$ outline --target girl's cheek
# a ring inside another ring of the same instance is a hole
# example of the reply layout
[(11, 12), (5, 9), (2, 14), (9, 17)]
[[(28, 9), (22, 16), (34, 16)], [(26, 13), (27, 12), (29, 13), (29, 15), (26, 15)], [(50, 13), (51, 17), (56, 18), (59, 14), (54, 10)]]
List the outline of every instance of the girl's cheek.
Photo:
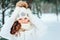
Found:
[(19, 23), (22, 23), (22, 20), (19, 20)]

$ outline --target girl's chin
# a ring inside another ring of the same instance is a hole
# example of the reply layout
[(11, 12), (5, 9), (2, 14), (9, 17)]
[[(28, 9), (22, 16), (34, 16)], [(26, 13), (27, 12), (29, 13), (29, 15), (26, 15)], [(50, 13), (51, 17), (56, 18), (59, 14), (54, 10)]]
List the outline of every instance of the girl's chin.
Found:
[(32, 29), (31, 24), (27, 23), (29, 24), (22, 24), (22, 27), (20, 27), (26, 30), (31, 30)]

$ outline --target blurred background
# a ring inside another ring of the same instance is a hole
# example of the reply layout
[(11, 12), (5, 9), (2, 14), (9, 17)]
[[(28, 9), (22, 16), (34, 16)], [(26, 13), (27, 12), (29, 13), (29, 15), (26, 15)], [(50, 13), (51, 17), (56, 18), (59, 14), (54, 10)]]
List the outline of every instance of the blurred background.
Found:
[[(48, 27), (48, 31), (47, 35), (44, 35), (46, 36), (41, 39), (42, 40), (60, 40), (60, 31), (59, 33), (60, 29), (59, 30), (60, 26), (60, 0), (22, 0), (21, 1), (25, 1), (31, 6), (29, 6), (31, 9), (34, 15), (35, 15), (43, 21)], [(11, 15), (14, 10), (15, 6), (18, 1), (20, 1), (20, 0), (0, 0), (0, 31), (2, 26)], [(2, 39), (2, 37), (0, 40), (4, 40), (6, 39)]]

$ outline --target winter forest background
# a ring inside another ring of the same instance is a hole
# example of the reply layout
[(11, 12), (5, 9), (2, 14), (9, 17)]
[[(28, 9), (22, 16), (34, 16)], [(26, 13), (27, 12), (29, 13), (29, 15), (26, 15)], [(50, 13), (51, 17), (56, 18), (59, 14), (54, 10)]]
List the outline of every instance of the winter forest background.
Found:
[[(59, 31), (57, 29), (59, 29), (60, 25), (59, 26), (60, 22), (60, 0), (21, 0), (23, 1), (27, 1), (31, 7), (31, 9), (34, 15), (36, 15), (44, 22), (48, 25), (48, 30), (53, 32), (52, 30), (56, 30)], [(11, 15), (14, 9), (16, 4), (19, 0), (0, 0), (0, 30), (2, 26)], [(60, 37), (59, 35), (57, 39), (52, 39), (54, 40), (58, 40), (59, 36)], [(52, 24), (51, 25), (51, 23), (52, 23)], [(51, 30), (50, 29), (51, 27)], [(57, 31), (55, 31), (55, 32), (56, 32)], [(58, 34), (58, 33), (57, 32), (57, 34)], [(54, 36), (54, 38), (55, 38), (55, 37)], [(44, 39), (43, 38), (43, 40), (44, 40)], [(50, 40), (51, 40), (51, 39), (50, 38)], [(60, 33), (60, 32), (59, 32), (59, 33)]]

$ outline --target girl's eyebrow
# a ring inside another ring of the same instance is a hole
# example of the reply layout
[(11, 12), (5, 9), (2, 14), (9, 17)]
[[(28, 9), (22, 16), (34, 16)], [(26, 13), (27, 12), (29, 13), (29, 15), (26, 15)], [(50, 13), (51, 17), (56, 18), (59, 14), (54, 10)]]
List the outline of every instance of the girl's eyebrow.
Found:
[(21, 20), (22, 20), (22, 18), (18, 19)]

